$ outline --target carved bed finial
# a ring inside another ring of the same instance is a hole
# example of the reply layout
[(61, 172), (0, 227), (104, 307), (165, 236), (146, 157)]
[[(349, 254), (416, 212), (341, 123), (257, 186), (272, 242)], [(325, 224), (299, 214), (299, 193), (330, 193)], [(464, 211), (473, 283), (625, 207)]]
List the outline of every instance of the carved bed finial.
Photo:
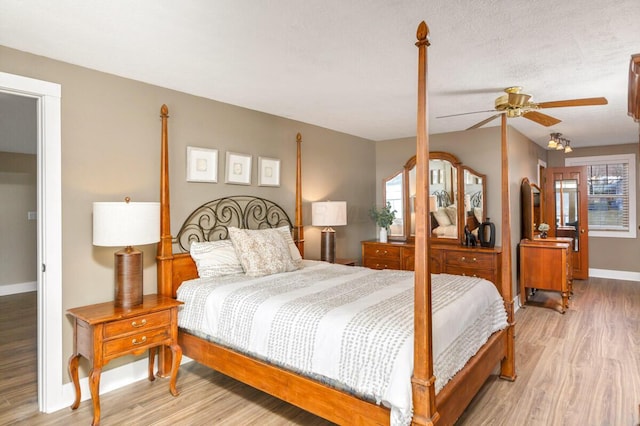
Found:
[(163, 104), (161, 107), (161, 116), (168, 116), (168, 108), (166, 104)]
[(416, 34), (418, 41), (415, 46), (418, 46), (424, 44), (427, 46), (431, 45), (428, 39), (429, 31), (429, 29), (425, 21), (422, 21), (419, 25), (417, 30), (417, 34)]

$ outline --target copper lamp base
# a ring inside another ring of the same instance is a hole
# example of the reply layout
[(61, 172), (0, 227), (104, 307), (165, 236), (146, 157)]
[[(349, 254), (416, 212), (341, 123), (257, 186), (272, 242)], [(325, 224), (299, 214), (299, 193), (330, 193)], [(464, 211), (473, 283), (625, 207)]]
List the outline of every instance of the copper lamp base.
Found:
[(115, 262), (115, 306), (127, 308), (141, 305), (143, 301), (143, 253), (135, 248), (129, 246), (116, 252), (114, 256)]

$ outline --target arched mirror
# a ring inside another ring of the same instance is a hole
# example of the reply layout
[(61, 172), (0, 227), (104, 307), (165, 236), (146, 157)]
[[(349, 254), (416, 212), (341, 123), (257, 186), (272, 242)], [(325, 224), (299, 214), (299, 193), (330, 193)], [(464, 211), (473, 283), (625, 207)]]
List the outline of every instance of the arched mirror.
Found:
[[(468, 224), (473, 231), (486, 217), (486, 176), (462, 165), (457, 157), (447, 152), (431, 152), (429, 164), (429, 192), (430, 236), (439, 242), (459, 244), (462, 240), (464, 226)], [(383, 190), (384, 202), (390, 202), (397, 212), (395, 221), (391, 228), (390, 239), (412, 241), (415, 237), (415, 200), (416, 186), (415, 155), (405, 163), (403, 170), (384, 180)]]
[(540, 187), (530, 182), (528, 178), (524, 177), (522, 181), (521, 186), (521, 198), (522, 220), (521, 226), (522, 232), (522, 238), (533, 240), (539, 232), (537, 229), (538, 225), (544, 221), (543, 216), (544, 209), (542, 204), (544, 199)]

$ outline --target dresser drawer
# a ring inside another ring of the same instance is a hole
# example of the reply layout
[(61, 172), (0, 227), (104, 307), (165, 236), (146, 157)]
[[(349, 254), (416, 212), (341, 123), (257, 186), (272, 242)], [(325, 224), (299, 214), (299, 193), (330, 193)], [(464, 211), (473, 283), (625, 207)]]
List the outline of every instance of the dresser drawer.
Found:
[(494, 270), (484, 269), (478, 269), (470, 267), (463, 267), (447, 265), (446, 264), (444, 272), (448, 274), (457, 275), (476, 277), (482, 278), (490, 281), (495, 284), (497, 282)]
[(396, 247), (388, 245), (364, 245), (364, 257), (368, 258), (387, 259), (397, 260), (399, 262), (401, 254), (401, 247)]
[(459, 251), (445, 251), (444, 255), (446, 267), (470, 267), (482, 269), (493, 269), (496, 267), (495, 262), (495, 256), (491, 254), (472, 252), (467, 253)]
[(376, 258), (366, 257), (363, 261), (363, 266), (368, 268), (375, 269), (388, 269), (401, 270), (401, 263), (399, 258), (394, 259), (380, 258)]
[(157, 328), (119, 338), (113, 339), (109, 341), (105, 341), (103, 345), (104, 357), (107, 358), (114, 356), (118, 356), (138, 350), (142, 350), (152, 346), (157, 346), (166, 340), (171, 338), (168, 331), (168, 328)]
[(137, 316), (122, 320), (115, 321), (105, 324), (104, 333), (104, 337), (105, 339), (125, 334), (144, 331), (159, 327), (165, 327), (169, 325), (171, 320), (171, 315), (169, 310), (161, 311)]

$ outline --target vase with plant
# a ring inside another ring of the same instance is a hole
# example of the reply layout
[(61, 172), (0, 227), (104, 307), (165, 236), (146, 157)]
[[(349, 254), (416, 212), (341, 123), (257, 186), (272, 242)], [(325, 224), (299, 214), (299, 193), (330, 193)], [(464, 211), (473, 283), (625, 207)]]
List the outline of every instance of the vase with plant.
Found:
[(548, 224), (544, 223), (542, 223), (538, 226), (538, 230), (540, 231), (540, 238), (547, 238), (548, 232), (550, 228)]
[(392, 209), (390, 202), (387, 202), (386, 205), (379, 209), (374, 206), (370, 210), (370, 216), (376, 223), (380, 228), (380, 242), (387, 242), (387, 238), (390, 227), (395, 219), (395, 215), (397, 211)]

